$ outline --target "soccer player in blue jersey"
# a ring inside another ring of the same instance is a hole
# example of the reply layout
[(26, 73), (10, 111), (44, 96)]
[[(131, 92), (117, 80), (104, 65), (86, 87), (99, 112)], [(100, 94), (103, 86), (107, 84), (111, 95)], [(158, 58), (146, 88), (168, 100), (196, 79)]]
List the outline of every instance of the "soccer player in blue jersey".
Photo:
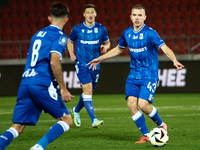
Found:
[[(48, 18), (51, 23), (51, 25), (39, 31), (32, 37), (24, 72), (22, 76), (23, 76), (19, 89), (17, 98), (17, 102), (15, 107), (12, 120), (13, 124), (11, 128), (10, 128), (1, 135), (0, 140), (0, 150), (5, 149), (18, 135), (22, 133), (27, 125), (35, 126), (37, 122), (42, 111), (48, 113), (55, 118), (58, 122), (52, 126), (48, 132), (43, 136), (37, 144), (29, 150), (44, 150), (47, 145), (52, 142), (71, 127), (73, 123), (69, 112), (64, 102), (69, 102), (73, 96), (70, 93), (66, 88), (63, 78), (62, 73), (62, 69), (60, 61), (65, 51), (67, 43), (67, 39), (66, 35), (62, 31), (64, 26), (68, 20), (69, 10), (67, 6), (62, 3), (53, 3), (50, 9), (51, 14)], [(60, 89), (60, 94), (54, 85), (58, 84)]]
[(133, 26), (129, 27), (128, 29), (124, 30), (119, 41), (118, 45), (107, 53), (95, 59), (86, 65), (93, 67), (93, 70), (95, 70), (97, 65), (103, 60), (119, 55), (127, 45), (130, 52), (131, 61), (130, 62), (130, 72), (127, 79), (125, 87), (126, 97), (127, 101), (127, 105), (130, 110), (133, 119), (138, 128), (142, 133), (143, 135), (140, 141), (135, 142), (137, 143), (144, 143), (149, 142), (149, 133), (148, 129), (146, 125), (144, 116), (142, 112), (146, 114), (156, 123), (158, 127), (161, 127), (167, 130), (167, 126), (162, 120), (159, 115), (157, 109), (150, 103), (153, 103), (156, 89), (158, 81), (158, 49), (163, 51), (173, 62), (174, 66), (179, 70), (185, 66), (178, 62), (173, 52), (164, 42), (157, 33), (157, 32), (145, 24), (144, 23), (145, 19), (146, 21), (145, 8), (139, 4), (132, 7), (130, 18), (133, 22)]
[[(75, 125), (79, 127), (81, 125), (80, 114), (80, 110), (85, 106), (86, 109), (90, 117), (92, 122), (92, 127), (97, 128), (104, 123), (103, 120), (98, 120), (95, 115), (94, 110), (94, 108), (92, 98), (93, 91), (95, 88), (97, 84), (99, 76), (100, 65), (97, 66), (95, 71), (91, 71), (88, 66), (85, 65), (95, 58), (99, 57), (101, 52), (102, 53), (106, 53), (107, 51), (110, 47), (110, 43), (107, 32), (106, 28), (100, 24), (94, 21), (97, 14), (95, 6), (91, 4), (88, 4), (84, 6), (83, 11), (83, 16), (85, 17), (85, 21), (82, 23), (78, 25), (73, 28), (68, 39), (67, 47), (68, 49), (71, 61), (74, 62), (75, 60), (75, 66), (76, 72), (82, 87), (83, 92), (76, 107), (72, 108), (72, 112), (74, 116), (74, 121)], [(74, 53), (73, 42), (77, 41), (76, 42), (76, 49)]]

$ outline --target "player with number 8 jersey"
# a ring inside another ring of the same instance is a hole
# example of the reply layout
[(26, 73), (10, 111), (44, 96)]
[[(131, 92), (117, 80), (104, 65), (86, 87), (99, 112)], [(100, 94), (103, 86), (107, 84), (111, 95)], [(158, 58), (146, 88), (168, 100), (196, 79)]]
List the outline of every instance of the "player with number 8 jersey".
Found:
[(21, 85), (32, 84), (49, 86), (51, 82), (55, 79), (51, 70), (50, 64), (49, 62), (51, 57), (51, 53), (56, 53), (60, 55), (60, 60), (62, 60), (62, 55), (64, 54), (66, 45), (67, 43), (67, 38), (65, 34), (57, 27), (53, 25), (51, 25), (39, 31), (33, 36), (31, 40), (31, 44), (28, 52), (26, 66), (25, 65), (25, 70), (22, 76), (22, 80)]
[[(39, 118), (42, 111), (49, 114), (57, 120), (57, 121), (41, 139), (29, 150), (44, 150), (48, 145), (65, 132), (69, 130), (73, 123), (69, 112), (64, 102), (69, 102), (73, 96), (70, 93), (67, 89), (63, 78), (62, 71), (61, 60), (66, 48), (67, 42), (67, 38), (63, 31), (64, 25), (68, 22), (69, 9), (64, 3), (58, 2), (56, 3), (52, 3), (50, 10), (51, 14), (48, 18), (51, 24), (43, 29), (39, 31), (32, 37), (30, 47), (28, 52), (27, 59), (24, 72), (23, 71), (21, 84), (20, 84), (17, 97), (17, 102), (15, 106), (12, 120), (13, 124), (12, 127), (5, 131), (0, 137), (0, 150), (4, 150), (11, 142), (15, 138), (22, 133), (27, 125), (34, 126), (37, 124)], [(58, 90), (57, 85), (60, 85)]]

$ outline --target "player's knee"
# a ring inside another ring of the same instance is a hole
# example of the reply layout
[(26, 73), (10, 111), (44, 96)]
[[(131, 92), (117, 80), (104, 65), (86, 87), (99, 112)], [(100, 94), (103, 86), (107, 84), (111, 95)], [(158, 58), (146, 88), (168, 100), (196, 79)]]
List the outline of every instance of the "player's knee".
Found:
[(144, 113), (145, 110), (145, 105), (141, 104), (140, 103), (139, 107)]
[(127, 103), (128, 108), (131, 108), (131, 104), (132, 105), (128, 100)]
[(131, 109), (137, 109), (137, 103), (135, 101), (129, 100), (128, 99), (127, 104), (128, 108)]
[(93, 91), (91, 90), (86, 90), (88, 91), (84, 91), (84, 95), (92, 95), (93, 93)]
[(147, 103), (138, 103), (139, 108), (144, 112), (146, 113), (148, 111), (149, 107), (150, 104), (146, 102)]
[(65, 113), (65, 116), (61, 117), (59, 120), (63, 121), (69, 125), (70, 128), (73, 124), (73, 122), (71, 116), (72, 115), (66, 115)]

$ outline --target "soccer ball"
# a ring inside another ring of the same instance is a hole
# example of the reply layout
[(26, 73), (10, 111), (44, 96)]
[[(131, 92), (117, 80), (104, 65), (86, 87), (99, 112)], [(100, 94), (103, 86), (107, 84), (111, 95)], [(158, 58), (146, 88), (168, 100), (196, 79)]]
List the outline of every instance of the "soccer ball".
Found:
[(155, 128), (150, 131), (150, 135), (149, 136), (151, 144), (155, 146), (162, 146), (166, 145), (169, 139), (168, 133), (165, 129), (156, 127), (157, 128)]

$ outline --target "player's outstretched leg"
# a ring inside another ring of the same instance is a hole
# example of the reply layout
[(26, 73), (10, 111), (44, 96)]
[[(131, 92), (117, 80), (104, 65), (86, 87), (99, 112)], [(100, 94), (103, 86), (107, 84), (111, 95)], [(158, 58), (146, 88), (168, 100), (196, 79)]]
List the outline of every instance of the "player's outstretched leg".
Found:
[(11, 142), (13, 140), (19, 135), (17, 131), (17, 130), (12, 127), (10, 128), (3, 133), (0, 137), (0, 150), (4, 150)]
[(135, 122), (135, 123), (140, 131), (142, 132), (143, 136), (144, 137), (141, 137), (140, 141), (134, 142), (137, 143), (145, 143), (150, 142), (149, 139), (148, 135), (149, 137), (149, 132), (145, 122), (145, 119), (143, 113), (140, 111), (139, 111), (134, 115), (133, 114), (132, 118)]
[(80, 113), (75, 111), (75, 108), (77, 107), (73, 107), (72, 109), (72, 113), (74, 120), (75, 125), (78, 127), (80, 127), (81, 126)]
[(153, 108), (151, 113), (147, 115), (157, 124), (158, 127), (162, 127), (163, 129), (167, 130), (167, 126), (162, 120), (158, 113), (157, 109), (153, 106), (152, 105)]
[(42, 138), (37, 144), (33, 146), (30, 150), (44, 150), (48, 144), (50, 144), (52, 142), (62, 134), (67, 131), (68, 131), (70, 127), (66, 122), (62, 121), (58, 121), (55, 125), (53, 125), (50, 129)]

